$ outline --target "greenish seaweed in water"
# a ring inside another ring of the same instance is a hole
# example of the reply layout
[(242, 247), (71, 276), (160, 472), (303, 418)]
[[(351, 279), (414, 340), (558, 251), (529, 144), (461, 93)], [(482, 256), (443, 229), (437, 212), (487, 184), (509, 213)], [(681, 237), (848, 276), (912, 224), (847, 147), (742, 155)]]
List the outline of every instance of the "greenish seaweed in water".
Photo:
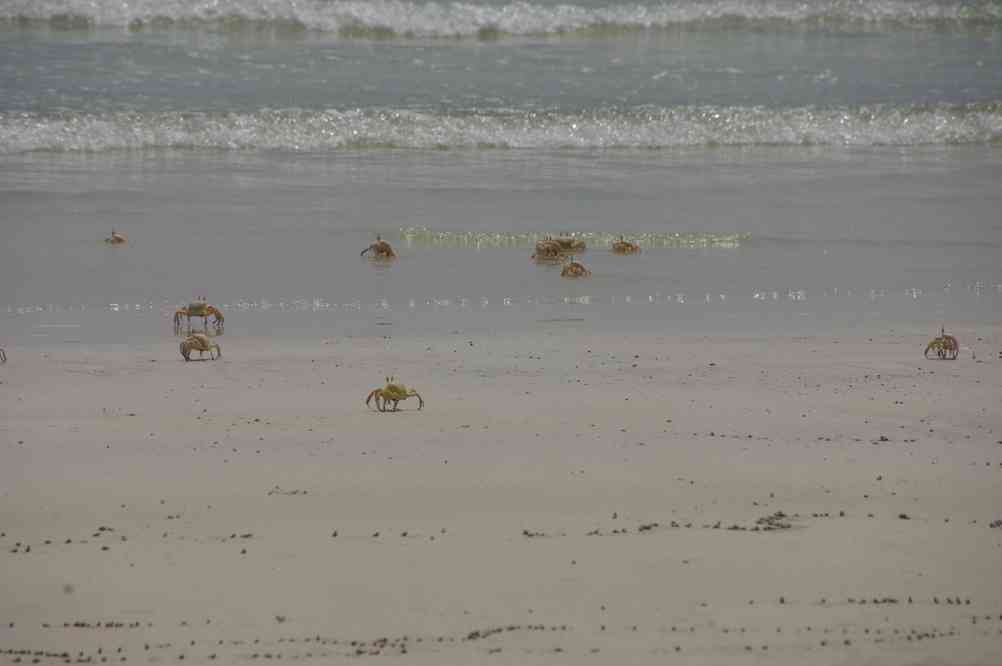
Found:
[(400, 236), (407, 246), (427, 245), (440, 247), (471, 248), (531, 247), (537, 242), (547, 237), (565, 237), (583, 240), (588, 247), (607, 248), (621, 238), (636, 243), (644, 248), (737, 248), (750, 241), (751, 235), (746, 233), (678, 232), (655, 233), (651, 232), (628, 234), (598, 231), (573, 231), (559, 230), (520, 232), (456, 231), (437, 231), (421, 225), (400, 228)]

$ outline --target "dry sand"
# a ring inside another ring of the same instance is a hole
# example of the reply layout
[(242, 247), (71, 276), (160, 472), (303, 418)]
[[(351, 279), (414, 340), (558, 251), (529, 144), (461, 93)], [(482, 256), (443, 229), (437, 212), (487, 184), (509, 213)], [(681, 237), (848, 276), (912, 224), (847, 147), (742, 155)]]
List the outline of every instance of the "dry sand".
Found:
[[(926, 338), (888, 333), (877, 337), (770, 339), (592, 336), (569, 322), (520, 338), (354, 339), (287, 343), (222, 336), (222, 360), (184, 363), (171, 339), (151, 351), (65, 347), (46, 351), (12, 348), (0, 372), (0, 661), (148, 663), (342, 662), (362, 658), (410, 664), (924, 664), (999, 665), (1002, 659), (1002, 328), (954, 331), (966, 346), (957, 362), (922, 359)], [(409, 399), (398, 413), (376, 413), (362, 400), (391, 373), (423, 393), (426, 408)]]

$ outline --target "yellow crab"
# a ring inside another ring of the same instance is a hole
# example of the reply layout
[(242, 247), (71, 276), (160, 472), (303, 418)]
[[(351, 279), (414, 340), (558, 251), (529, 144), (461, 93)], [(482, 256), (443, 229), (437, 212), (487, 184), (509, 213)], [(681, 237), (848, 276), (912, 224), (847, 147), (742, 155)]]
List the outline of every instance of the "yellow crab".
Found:
[(564, 252), (560, 244), (556, 241), (548, 237), (536, 242), (535, 251), (531, 258), (537, 261), (548, 262), (556, 262), (562, 259)]
[(945, 333), (945, 327), (941, 327), (941, 335), (930, 341), (925, 350), (924, 355), (927, 359), (930, 351), (935, 351), (938, 358), (950, 360), (955, 360), (959, 354), (959, 341), (953, 336)]
[(562, 251), (567, 253), (574, 252), (582, 252), (586, 250), (586, 244), (584, 240), (572, 238), (573, 237), (558, 237), (551, 240), (559, 245)]
[(118, 245), (127, 243), (127, 238), (124, 234), (120, 233), (113, 229), (109, 237), (105, 238), (104, 241), (107, 244)]
[(614, 242), (611, 247), (613, 253), (626, 255), (631, 254), (640, 253), (641, 249), (638, 244), (625, 240), (623, 236), (620, 236), (619, 240)]
[(218, 343), (213, 342), (206, 335), (199, 333), (191, 335), (180, 343), (180, 351), (186, 362), (190, 360), (191, 351), (199, 351), (201, 359), (205, 351), (209, 352), (212, 359), (221, 357), (221, 349)]
[(174, 314), (174, 327), (176, 335), (180, 334), (182, 330), (181, 322), (183, 318), (187, 320), (189, 334), (191, 331), (191, 320), (194, 316), (203, 318), (203, 327), (208, 331), (208, 318), (211, 316), (214, 320), (214, 325), (217, 333), (221, 333), (223, 328), (225, 318), (220, 310), (204, 301), (197, 301), (176, 310)]
[(569, 257), (569, 261), (565, 263), (561, 271), (561, 276), (563, 277), (574, 278), (587, 277), (591, 275), (591, 271), (584, 267), (581, 263), (574, 261), (574, 257)]
[(532, 256), (533, 259), (539, 261), (560, 261), (566, 254), (577, 252), (581, 252), (586, 249), (586, 245), (583, 240), (567, 237), (560, 237), (554, 238), (550, 236), (546, 236), (536, 243), (535, 252)]
[(411, 397), (417, 397), (419, 401), (418, 411), (422, 409), (424, 405), (423, 398), (413, 389), (409, 389), (402, 384), (396, 382), (394, 376), (386, 377), (386, 386), (372, 390), (368, 395), (366, 399), (366, 405), (369, 406), (370, 402), (374, 399), (377, 410), (382, 412), (389, 411), (398, 411), (398, 403), (401, 401)]
[(378, 260), (391, 260), (397, 257), (389, 243), (381, 238), (378, 234), (376, 241), (361, 252), (360, 256), (364, 256), (368, 252), (372, 251), (372, 258)]

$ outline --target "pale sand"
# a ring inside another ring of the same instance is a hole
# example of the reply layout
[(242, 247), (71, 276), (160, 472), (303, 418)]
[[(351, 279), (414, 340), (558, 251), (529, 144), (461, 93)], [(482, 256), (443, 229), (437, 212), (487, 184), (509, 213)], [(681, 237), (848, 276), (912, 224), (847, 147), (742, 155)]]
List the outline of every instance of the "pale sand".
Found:
[[(169, 337), (151, 353), (66, 347), (50, 353), (8, 347), (9, 362), (0, 367), (0, 560), (0, 658), (14, 662), (21, 649), (127, 663), (339, 662), (376, 653), (406, 664), (1002, 664), (1002, 529), (989, 526), (1002, 517), (1002, 328), (955, 331), (965, 348), (957, 362), (923, 360), (926, 337), (887, 334), (872, 338), (745, 339), (590, 336), (578, 323), (553, 323), (551, 332), (516, 338), (362, 339), (286, 343), (222, 336), (222, 360), (185, 363)], [(419, 389), (427, 402), (423, 412), (409, 399), (395, 415), (367, 410), (362, 399), (389, 372)], [(778, 511), (789, 529), (761, 530)]]

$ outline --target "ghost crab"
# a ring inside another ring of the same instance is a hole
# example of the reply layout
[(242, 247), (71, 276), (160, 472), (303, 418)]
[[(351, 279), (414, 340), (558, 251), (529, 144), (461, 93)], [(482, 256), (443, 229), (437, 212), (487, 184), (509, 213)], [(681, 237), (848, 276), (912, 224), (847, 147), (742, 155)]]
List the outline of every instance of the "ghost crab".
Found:
[(200, 333), (196, 333), (191, 335), (180, 343), (180, 352), (186, 362), (190, 360), (191, 351), (199, 351), (200, 359), (205, 352), (210, 352), (210, 359), (221, 358), (221, 349), (218, 344), (210, 340), (208, 336)]
[(174, 314), (174, 327), (176, 335), (181, 333), (182, 329), (181, 322), (182, 318), (187, 319), (189, 334), (191, 331), (191, 319), (194, 317), (202, 317), (204, 329), (208, 331), (208, 318), (212, 317), (214, 321), (213, 323), (217, 333), (221, 333), (223, 328), (225, 318), (220, 310), (204, 301), (197, 301), (176, 310)]
[(587, 277), (591, 275), (591, 271), (586, 268), (580, 263), (574, 260), (572, 255), (564, 265), (561, 271), (561, 276), (563, 277), (574, 278)]
[(417, 397), (419, 401), (418, 411), (422, 409), (424, 405), (423, 399), (416, 390), (408, 388), (402, 384), (396, 382), (395, 377), (390, 376), (386, 378), (386, 385), (381, 388), (376, 388), (369, 393), (366, 399), (366, 405), (369, 406), (370, 402), (374, 399), (377, 410), (382, 412), (389, 411), (398, 411), (398, 403), (411, 397)]
[(109, 237), (105, 238), (104, 241), (106, 244), (110, 244), (114, 245), (123, 244), (127, 243), (127, 237), (113, 229)]
[(625, 255), (631, 254), (640, 253), (641, 249), (639, 245), (630, 241), (626, 241), (622, 235), (618, 240), (614, 242), (611, 247), (613, 253)]
[(550, 236), (546, 236), (536, 243), (535, 253), (531, 257), (538, 261), (560, 261), (566, 254), (577, 252), (581, 252), (586, 249), (586, 245), (583, 240), (567, 237), (560, 237), (554, 238)]
[(573, 237), (559, 237), (551, 239), (551, 240), (559, 245), (562, 251), (566, 253), (578, 252), (582, 252), (586, 250), (586, 244), (584, 240), (572, 238)]
[(534, 254), (532, 255), (532, 259), (543, 262), (547, 261), (552, 262), (560, 261), (563, 257), (564, 253), (559, 243), (548, 237), (537, 242)]
[(949, 360), (956, 360), (959, 354), (959, 341), (953, 336), (945, 333), (945, 327), (941, 327), (941, 335), (930, 341), (925, 350), (924, 355), (928, 359), (930, 351), (935, 351), (938, 358)]
[(379, 260), (391, 260), (397, 257), (389, 243), (381, 238), (378, 234), (376, 241), (361, 252), (360, 256), (364, 256), (368, 252), (372, 251), (372, 258)]

